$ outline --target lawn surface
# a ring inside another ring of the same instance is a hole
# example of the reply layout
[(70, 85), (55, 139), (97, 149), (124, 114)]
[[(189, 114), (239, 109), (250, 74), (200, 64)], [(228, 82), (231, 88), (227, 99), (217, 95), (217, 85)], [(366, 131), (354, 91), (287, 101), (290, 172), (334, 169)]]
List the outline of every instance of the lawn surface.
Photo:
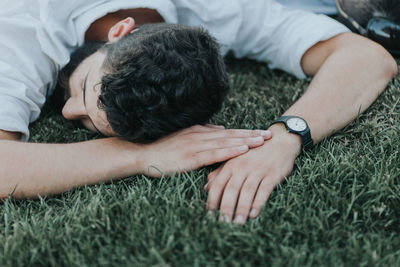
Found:
[[(10, 198), (0, 203), (0, 266), (70, 266), (125, 265), (146, 266), (150, 265), (193, 266), (216, 265), (321, 266), (400, 266), (400, 76), (397, 76), (377, 102), (354, 122), (297, 159), (295, 170), (285, 183), (276, 189), (259, 217), (243, 226), (219, 223), (206, 215), (205, 206), (207, 194), (202, 190), (211, 167), (187, 174), (162, 180), (138, 176), (111, 183), (75, 189), (62, 195), (33, 200), (18, 201)], [(255, 62), (229, 59), (228, 63), (232, 90), (222, 111), (211, 121), (232, 128), (263, 129), (294, 102), (307, 87), (307, 83), (280, 72), (274, 72)], [(47, 106), (38, 121), (31, 126), (31, 142), (72, 142), (90, 139), (96, 136), (66, 121)]]

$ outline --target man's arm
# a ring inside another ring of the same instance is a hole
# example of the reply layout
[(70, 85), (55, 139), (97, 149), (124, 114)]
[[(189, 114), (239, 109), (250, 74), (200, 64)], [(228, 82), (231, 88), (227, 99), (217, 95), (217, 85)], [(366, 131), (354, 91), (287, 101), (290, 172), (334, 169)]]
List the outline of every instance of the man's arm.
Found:
[[(304, 95), (286, 111), (283, 115), (296, 115), (302, 117), (308, 122), (313, 139), (317, 143), (327, 136), (340, 129), (350, 122), (361, 112), (371, 105), (392, 78), (396, 75), (398, 68), (396, 63), (389, 53), (379, 45), (363, 37), (350, 33), (346, 33), (317, 44), (306, 52), (302, 59), (302, 67), (306, 74), (315, 76)], [(292, 172), (294, 161), (301, 151), (301, 142), (299, 136), (288, 133), (283, 124), (275, 124), (269, 128), (273, 135), (272, 139), (261, 146), (240, 157), (230, 160), (223, 166), (213, 172), (209, 176), (209, 182), (204, 188), (209, 191), (207, 208), (211, 210), (218, 209), (225, 215), (222, 219), (231, 221), (234, 217), (237, 223), (244, 223), (249, 216), (255, 218), (275, 187)]]
[(20, 140), (21, 136), (21, 134), (17, 132), (12, 132), (1, 130), (0, 131), (0, 140), (13, 140), (15, 141)]
[[(262, 145), (265, 139), (271, 138), (271, 133), (267, 131), (225, 130), (215, 126), (193, 126), (161, 139), (151, 144), (139, 145), (116, 138), (107, 138), (78, 143), (66, 144), (48, 144), (26, 143), (7, 140), (0, 140), (0, 198), (6, 197), (12, 193), (16, 197), (34, 197), (63, 192), (78, 186), (88, 185), (137, 174), (145, 174), (159, 178), (163, 173), (169, 173), (187, 171), (218, 162), (224, 161), (247, 152), (249, 148)], [(19, 134), (2, 132), (3, 137), (10, 138), (16, 138)]]

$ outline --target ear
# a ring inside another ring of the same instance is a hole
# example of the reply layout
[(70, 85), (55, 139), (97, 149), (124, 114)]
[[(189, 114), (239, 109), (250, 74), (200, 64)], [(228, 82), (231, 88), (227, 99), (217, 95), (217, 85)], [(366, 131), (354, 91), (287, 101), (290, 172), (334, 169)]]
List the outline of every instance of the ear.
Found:
[(117, 23), (109, 30), (108, 37), (109, 42), (116, 42), (118, 41), (133, 30), (135, 25), (135, 22), (133, 18), (131, 17), (127, 17), (126, 19), (122, 20)]

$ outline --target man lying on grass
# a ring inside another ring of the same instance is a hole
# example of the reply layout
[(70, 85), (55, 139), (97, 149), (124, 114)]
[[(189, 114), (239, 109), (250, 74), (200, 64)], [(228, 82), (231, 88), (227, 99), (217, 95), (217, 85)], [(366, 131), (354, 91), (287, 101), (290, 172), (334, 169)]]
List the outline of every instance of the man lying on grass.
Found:
[[(347, 28), (327, 17), (300, 11), (288, 11), (273, 1), (256, 0), (249, 6), (246, 1), (216, 1), (207, 3), (191, 1), (153, 1), (149, 3), (141, 1), (87, 1), (76, 4), (59, 1), (37, 1), (39, 6), (30, 6), (38, 12), (18, 17), (18, 10), (24, 10), (25, 5), (12, 3), (2, 11), (0, 29), (2, 44), (0, 72), (1, 102), (0, 108), (2, 139), (27, 139), (29, 121), (36, 119), (47, 89), (52, 87), (57, 69), (67, 63), (70, 51), (87, 41), (74, 55), (71, 62), (62, 72), (66, 93), (61, 95), (66, 102), (61, 112), (68, 119), (79, 120), (89, 129), (111, 137), (86, 142), (71, 144), (39, 144), (4, 141), (0, 143), (0, 160), (1, 196), (31, 197), (62, 192), (78, 186), (139, 174), (159, 177), (162, 173), (185, 171), (218, 162), (226, 162), (209, 175), (207, 209), (212, 210), (220, 209), (222, 220), (244, 223), (248, 217), (255, 218), (273, 190), (292, 170), (294, 161), (303, 148), (308, 148), (347, 124), (372, 103), (397, 72), (397, 65), (389, 53), (378, 44), (348, 32)], [(247, 57), (267, 62), (270, 67), (283, 69), (299, 77), (314, 76), (305, 94), (286, 111), (281, 119), (266, 131), (225, 130), (216, 126), (190, 126), (205, 123), (220, 107), (228, 86), (225, 70), (215, 42), (204, 30), (181, 25), (161, 24), (148, 24), (157, 22), (178, 23), (205, 27), (219, 41), (223, 55), (230, 50), (238, 57)], [(26, 0), (26, 6), (33, 4)]]

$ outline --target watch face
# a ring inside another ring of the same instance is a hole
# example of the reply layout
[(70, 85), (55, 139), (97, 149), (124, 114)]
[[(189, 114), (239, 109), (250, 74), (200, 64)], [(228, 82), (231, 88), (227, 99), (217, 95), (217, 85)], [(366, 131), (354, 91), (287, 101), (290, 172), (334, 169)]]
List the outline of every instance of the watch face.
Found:
[(297, 118), (291, 118), (286, 121), (288, 127), (293, 130), (296, 131), (300, 132), (303, 131), (307, 129), (307, 125), (305, 121), (303, 119)]

